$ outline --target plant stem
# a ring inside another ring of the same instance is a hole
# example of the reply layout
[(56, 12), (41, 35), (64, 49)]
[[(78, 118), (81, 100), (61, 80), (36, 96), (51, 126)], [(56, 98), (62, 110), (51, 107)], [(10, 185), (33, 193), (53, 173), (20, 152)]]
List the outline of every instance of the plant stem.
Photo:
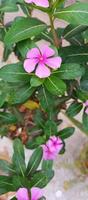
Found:
[[(54, 16), (53, 18), (52, 13), (50, 13), (49, 16), (51, 28), (52, 36), (53, 34), (54, 43), (57, 48), (61, 46), (61, 41), (58, 37), (57, 33), (54, 26)], [(52, 3), (50, 1), (50, 6), (52, 10)]]

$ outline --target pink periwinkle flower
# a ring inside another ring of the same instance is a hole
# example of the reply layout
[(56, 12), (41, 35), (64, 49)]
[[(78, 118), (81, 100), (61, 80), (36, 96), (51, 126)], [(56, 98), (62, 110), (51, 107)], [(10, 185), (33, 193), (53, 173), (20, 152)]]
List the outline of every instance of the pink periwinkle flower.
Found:
[(86, 106), (85, 112), (88, 116), (88, 99), (84, 104), (85, 108)]
[(88, 105), (88, 100), (84, 103), (87, 108)]
[(63, 146), (63, 142), (62, 141), (59, 137), (53, 136), (52, 135), (44, 146), (43, 144), (43, 156), (44, 160), (54, 160), (59, 152), (60, 152)]
[(37, 48), (32, 48), (32, 49), (28, 51), (26, 58), (26, 60), (24, 62), (24, 68), (26, 72), (30, 73), (34, 71), (35, 71), (35, 75), (39, 77), (40, 78), (44, 78), (49, 77), (51, 73), (51, 69), (55, 70), (59, 68), (60, 68), (62, 60), (61, 57), (57, 56), (58, 57), (53, 56), (55, 55), (55, 51), (51, 48), (49, 46), (45, 45), (46, 46), (42, 46), (41, 49)]
[(88, 116), (88, 108), (87, 109), (86, 107), (85, 112)]
[(25, 2), (31, 4), (29, 3), (33, 3), (37, 5), (38, 6), (45, 7), (45, 8), (49, 7), (49, 1), (47, 0), (25, 0)]
[(34, 186), (31, 190), (31, 199), (30, 198), (28, 194), (28, 192), (27, 188), (19, 188), (17, 192), (16, 191), (16, 196), (17, 200), (34, 200), (38, 200), (43, 196), (42, 189), (35, 187)]

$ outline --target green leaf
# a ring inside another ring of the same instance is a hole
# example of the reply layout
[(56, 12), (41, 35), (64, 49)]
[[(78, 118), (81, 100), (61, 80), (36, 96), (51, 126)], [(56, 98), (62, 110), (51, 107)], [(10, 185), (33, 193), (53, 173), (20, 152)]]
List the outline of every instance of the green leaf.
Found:
[(16, 171), (16, 173), (24, 177), (25, 175), (26, 170), (25, 159), (24, 148), (22, 143), (19, 139), (15, 139), (13, 144), (14, 152), (12, 160), (13, 162), (13, 166)]
[(88, 25), (88, 3), (86, 3), (76, 2), (76, 3), (69, 6), (59, 11), (56, 11), (54, 14), (54, 16), (60, 18), (58, 19), (62, 19), (70, 23), (71, 24), (75, 24)]
[(62, 58), (64, 63), (74, 63), (75, 60), (75, 63), (84, 63), (88, 61), (88, 48), (85, 44), (85, 46), (80, 46), (80, 47), (76, 45), (72, 46), (66, 47), (63, 47), (59, 52), (59, 53)]
[(50, 182), (54, 175), (54, 174), (53, 170), (49, 170), (51, 171), (40, 171), (35, 173), (31, 180), (31, 187), (36, 187), (43, 188)]
[(3, 41), (4, 40), (5, 32), (4, 28), (2, 27), (0, 27), (0, 41)]
[(44, 138), (42, 136), (38, 136), (35, 138), (31, 139), (30, 138), (26, 144), (26, 148), (30, 149), (34, 149), (41, 145), (45, 142)]
[(20, 87), (13, 88), (15, 87), (12, 88), (13, 90), (12, 89), (8, 99), (8, 102), (13, 105), (14, 104), (18, 104), (23, 103), (27, 100), (28, 100), (31, 95), (32, 95), (35, 90), (34, 88), (31, 88), (30, 83), (26, 83), (28, 84), (21, 85)]
[(28, 177), (29, 174), (33, 174), (37, 169), (41, 161), (43, 153), (42, 148), (43, 147), (40, 147), (36, 149), (33, 153), (28, 163), (27, 167), (27, 171), (26, 172)]
[(43, 160), (42, 165), (42, 170), (46, 171), (51, 170), (52, 170), (53, 165), (53, 161), (51, 160)]
[(85, 113), (85, 109), (82, 117), (83, 126), (84, 132), (85, 130), (87, 134), (88, 132), (88, 114)]
[(67, 127), (69, 128), (64, 128), (64, 129), (58, 132), (58, 136), (63, 140), (68, 138), (73, 135), (73, 134), (75, 130), (75, 128), (71, 127)]
[(69, 40), (67, 39), (77, 36), (75, 35), (79, 35), (88, 28), (88, 26), (82, 25), (78, 25), (74, 26), (70, 24), (70, 25), (67, 26), (64, 30), (63, 35), (64, 39), (66, 39)]
[(82, 101), (86, 101), (88, 98), (88, 92), (81, 89), (78, 89), (76, 92), (76, 94), (77, 98), (78, 98)]
[(30, 82), (31, 86), (33, 87), (37, 87), (43, 84), (44, 80), (39, 78), (35, 76), (32, 76)]
[(58, 72), (59, 78), (68, 80), (73, 79), (75, 79), (82, 76), (84, 74), (85, 70), (85, 69), (78, 64), (74, 63), (70, 63), (66, 64), (62, 64), (62, 65)]
[(0, 170), (1, 170), (6, 173), (8, 174), (14, 172), (14, 170), (12, 168), (11, 163), (8, 162), (8, 161), (0, 159)]
[(32, 48), (36, 46), (36, 44), (34, 42), (29, 39), (25, 40), (23, 40), (17, 43), (16, 48), (16, 52), (17, 54), (17, 50), (18, 50), (22, 57), (23, 58), (25, 59), (28, 51)]
[(49, 138), (51, 136), (56, 134), (57, 132), (57, 125), (54, 121), (50, 120), (48, 120), (45, 124), (44, 128), (44, 132), (47, 138)]
[(18, 176), (13, 176), (12, 178), (12, 182), (14, 186), (14, 190), (16, 191), (20, 188), (26, 187), (24, 188), (30, 188), (31, 184), (30, 186), (30, 179), (29, 181), (26, 177)]
[(4, 1), (0, 6), (0, 12), (14, 12), (18, 11), (18, 7), (15, 2), (11, 1), (13, 0), (7, 0), (9, 1)]
[(12, 182), (12, 178), (7, 176), (0, 176), (0, 195), (4, 194), (8, 192), (14, 191), (13, 183)]
[(52, 76), (47, 78), (44, 83), (45, 86), (49, 92), (55, 95), (59, 95), (57, 96), (62, 95), (64, 94), (66, 90), (66, 86), (64, 82), (57, 77), (53, 75)]
[(16, 123), (17, 121), (17, 120), (16, 116), (10, 113), (2, 112), (0, 112), (0, 123), (8, 123), (8, 124), (12, 123)]
[(15, 82), (28, 82), (30, 79), (30, 77), (28, 73), (26, 73), (24, 69), (22, 64), (21, 63), (17, 63), (15, 64), (10, 64), (6, 65), (0, 69), (0, 78), (4, 80), (5, 81), (14, 83)]
[(53, 107), (54, 103), (55, 99), (54, 101), (54, 96), (51, 96), (53, 95), (49, 92), (47, 90), (45, 87), (43, 87), (39, 90), (38, 97), (39, 101), (42, 108), (47, 112), (51, 112), (51, 111)]
[(74, 102), (69, 106), (69, 107), (66, 112), (66, 113), (69, 117), (73, 117), (77, 115), (82, 109), (83, 105), (82, 103)]
[(31, 18), (26, 18), (22, 17), (17, 19), (16, 19), (9, 30), (6, 34), (5, 39), (5, 44), (9, 46), (20, 41), (24, 40), (28, 38), (34, 37), (38, 35), (43, 31), (46, 29), (46, 25), (42, 22), (39, 20)]

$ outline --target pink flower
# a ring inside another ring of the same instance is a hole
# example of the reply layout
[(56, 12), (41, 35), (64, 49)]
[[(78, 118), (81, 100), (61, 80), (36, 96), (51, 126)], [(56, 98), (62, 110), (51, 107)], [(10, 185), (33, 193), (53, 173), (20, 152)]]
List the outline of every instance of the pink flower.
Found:
[(35, 71), (35, 75), (39, 77), (40, 78), (45, 78), (50, 76), (51, 72), (50, 68), (55, 70), (59, 68), (60, 68), (62, 60), (61, 57), (57, 56), (58, 57), (52, 57), (55, 55), (55, 51), (51, 48), (47, 46), (42, 46), (41, 49), (37, 48), (32, 48), (32, 49), (28, 51), (26, 58), (26, 60), (24, 62), (24, 68), (26, 72), (30, 73), (34, 71)]
[(37, 6), (46, 7), (46, 8), (49, 7), (49, 3), (48, 0), (25, 0), (25, 2), (31, 4), (29, 3), (33, 3), (37, 5)]
[(88, 108), (86, 108), (85, 112), (88, 116)]
[(17, 190), (16, 196), (17, 200), (34, 200), (38, 200), (43, 196), (42, 189), (35, 187), (34, 186), (31, 190), (31, 199), (30, 198), (28, 194), (28, 192), (27, 188), (22, 188), (18, 189), (18, 192)]
[(85, 108), (86, 106), (85, 112), (88, 116), (88, 99), (84, 104)]
[(16, 196), (17, 200), (30, 200), (28, 193), (28, 190), (25, 188), (21, 188), (17, 190), (19, 191), (16, 192)]
[(87, 108), (88, 105), (88, 100), (84, 103)]
[(59, 138), (55, 136), (51, 136), (47, 143), (44, 145), (43, 146), (43, 156), (44, 160), (54, 160), (59, 152), (60, 152), (63, 146), (62, 140)]

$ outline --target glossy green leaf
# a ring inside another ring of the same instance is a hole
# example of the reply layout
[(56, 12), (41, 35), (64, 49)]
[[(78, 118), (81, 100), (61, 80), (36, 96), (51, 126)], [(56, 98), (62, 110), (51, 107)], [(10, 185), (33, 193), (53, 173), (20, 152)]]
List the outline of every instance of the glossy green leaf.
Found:
[(9, 46), (20, 41), (24, 40), (28, 38), (34, 37), (41, 33), (45, 28), (46, 30), (46, 25), (42, 22), (36, 19), (30, 18), (26, 18), (22, 17), (20, 18), (15, 20), (8, 32), (6, 33), (5, 40), (5, 44)]
[(30, 79), (30, 77), (28, 73), (26, 73), (24, 69), (22, 64), (21, 63), (18, 63), (14, 64), (10, 64), (6, 65), (0, 69), (0, 78), (4, 80), (5, 81), (14, 83), (12, 82), (28, 82)]
[(13, 187), (14, 188), (13, 186), (12, 179), (12, 178), (8, 176), (0, 176), (0, 195), (4, 194), (8, 192), (14, 191)]
[(53, 170), (49, 170), (51, 171), (40, 171), (35, 173), (31, 180), (31, 187), (36, 187), (43, 188), (50, 182), (54, 175), (54, 174)]
[(51, 136), (56, 134), (57, 132), (57, 125), (54, 121), (50, 120), (48, 120), (45, 124), (44, 128), (44, 132), (47, 138), (49, 138)]
[(59, 131), (58, 134), (59, 137), (63, 140), (68, 138), (73, 135), (73, 134), (75, 130), (75, 128), (71, 127), (66, 127), (68, 128), (64, 128), (64, 129)]
[(42, 164), (42, 168), (44, 171), (51, 170), (52, 170), (53, 165), (53, 161), (51, 160), (43, 160)]
[(85, 110), (84, 110), (82, 118), (83, 126), (83, 127), (86, 132), (87, 134), (88, 132), (88, 114), (85, 113)]
[(80, 64), (73, 63), (70, 63), (66, 64), (62, 64), (62, 65), (58, 72), (58, 77), (61, 79), (67, 79), (65, 80), (75, 79), (82, 76), (84, 74), (85, 70), (84, 68), (80, 66)]
[(16, 116), (10, 113), (2, 112), (0, 112), (0, 123), (7, 123), (8, 124), (13, 123), (17, 123), (17, 119)]
[(62, 95), (64, 94), (66, 90), (66, 86), (64, 82), (57, 77), (53, 75), (52, 76), (47, 78), (44, 83), (44, 84), (48, 91), (54, 95), (59, 95), (57, 96)]
[(68, 108), (66, 112), (69, 117), (73, 117), (77, 115), (82, 109), (83, 105), (82, 103), (74, 102), (68, 107)]
[(33, 174), (37, 169), (41, 161), (43, 153), (42, 148), (43, 147), (40, 147), (36, 149), (33, 153), (28, 163), (27, 167), (27, 171), (26, 172), (28, 177), (29, 174)]
[(62, 58), (64, 63), (75, 63), (73, 62), (78, 63), (84, 63), (88, 61), (88, 48), (85, 44), (85, 46), (80, 46), (80, 47), (76, 45), (72, 46), (64, 47), (59, 51), (59, 53)]
[(70, 23), (71, 24), (77, 24), (88, 25), (88, 3), (85, 3), (77, 2), (61, 10), (55, 12), (54, 15), (54, 16), (60, 18), (58, 19), (62, 19)]
[(12, 160), (13, 162), (13, 166), (15, 170), (16, 168), (16, 173), (19, 175), (23, 176), (23, 178), (26, 171), (25, 159), (24, 148), (22, 143), (19, 139), (15, 139), (13, 144), (14, 152)]

